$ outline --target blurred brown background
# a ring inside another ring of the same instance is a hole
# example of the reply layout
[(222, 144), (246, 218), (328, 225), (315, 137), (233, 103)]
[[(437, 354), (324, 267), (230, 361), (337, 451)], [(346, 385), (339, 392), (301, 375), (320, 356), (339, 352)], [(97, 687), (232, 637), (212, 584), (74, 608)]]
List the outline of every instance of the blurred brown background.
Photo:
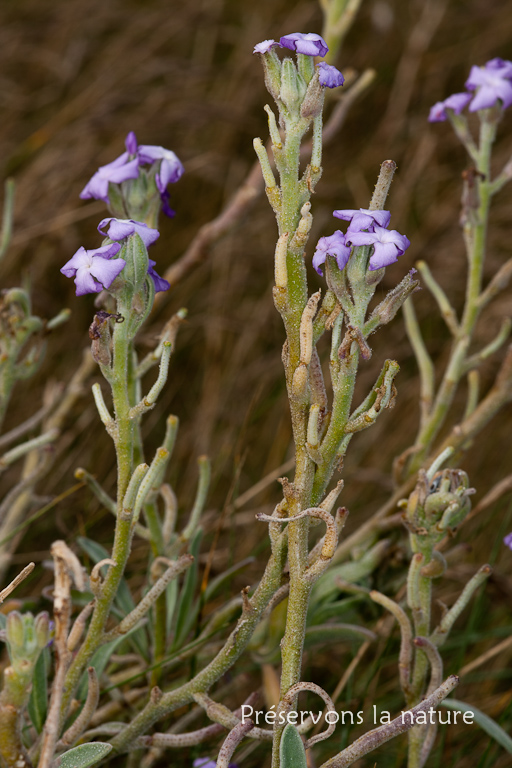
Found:
[[(254, 161), (252, 138), (267, 135), (263, 106), (270, 98), (264, 87), (259, 59), (251, 54), (255, 42), (295, 30), (322, 30), (322, 18), (317, 2), (157, 2), (20, 2), (3, 4), (0, 53), (2, 115), (0, 147), (4, 175), (13, 175), (17, 183), (15, 231), (9, 256), (1, 266), (4, 286), (17, 284), (20, 272), (31, 276), (35, 311), (50, 318), (63, 305), (73, 308), (70, 323), (52, 337), (43, 373), (65, 381), (78, 364), (92, 315), (93, 297), (75, 298), (74, 287), (58, 270), (81, 244), (90, 249), (100, 244), (96, 224), (107, 214), (101, 202), (81, 202), (77, 195), (95, 170), (123, 152), (125, 134), (134, 129), (140, 142), (173, 148), (185, 164), (186, 174), (170, 191), (177, 218), (161, 220), (161, 237), (153, 252), (161, 272), (179, 258), (201, 226), (217, 215), (245, 178)], [(337, 225), (331, 215), (334, 208), (367, 206), (381, 161), (392, 157), (399, 165), (389, 202), (393, 226), (409, 236), (412, 248), (387, 272), (378, 294), (395, 284), (418, 258), (426, 259), (458, 308), (463, 298), (465, 261), (458, 223), (461, 172), (468, 163), (448, 124), (429, 125), (426, 120), (431, 104), (462, 88), (472, 63), (482, 64), (493, 56), (512, 57), (512, 18), (508, 2), (393, 2), (365, 0), (336, 62), (343, 72), (374, 67), (378, 77), (350, 112), (342, 130), (325, 152), (324, 175), (313, 202), (315, 221), (309, 256), (319, 235), (332, 233)], [(142, 353), (152, 343), (164, 320), (183, 305), (190, 313), (181, 332), (161, 406), (146, 420), (150, 447), (162, 438), (164, 414), (175, 412), (182, 422), (172, 472), (183, 510), (188, 510), (194, 491), (196, 457), (206, 451), (212, 458), (214, 473), (208, 507), (218, 509), (290, 457), (290, 429), (279, 357), (284, 333), (270, 298), (275, 226), (267, 201), (261, 196), (243, 222), (214, 248), (210, 258), (167, 295), (140, 340)], [(398, 406), (352, 442), (344, 473), (347, 487), (344, 500), (353, 513), (369, 514), (388, 490), (391, 459), (412, 439), (417, 421), (415, 364), (399, 318), (373, 338), (374, 358), (362, 366), (358, 398), (372, 385), (384, 357), (395, 356), (400, 365)], [(69, 451), (53, 472), (44, 492), (66, 489), (73, 483), (72, 470), (79, 464), (97, 473), (111, 490), (114, 479), (112, 449), (87, 394), (70, 425)], [(489, 427), (465, 464), (480, 492), (510, 471), (509, 411)], [(510, 255), (510, 189), (505, 188), (495, 204), (487, 276)], [(415, 299), (432, 354), (441, 362), (446, 358), (448, 335), (426, 290)], [(78, 512), (85, 527), (101, 512), (85, 490), (58, 510), (56, 523), (68, 535), (76, 530)], [(502, 315), (510, 312), (510, 300), (505, 292), (481, 323), (481, 343), (496, 333)], [(29, 414), (39, 396), (42, 377), (19, 387), (10, 418), (15, 424), (23, 399)], [(511, 114), (500, 127), (495, 166), (498, 170), (509, 157)], [(254, 501), (262, 505), (277, 499), (278, 487), (275, 483)], [(488, 383), (496, 369), (499, 355), (487, 365)], [(313, 288), (324, 282), (311, 272)]]
[[(141, 143), (162, 145), (177, 152), (187, 173), (170, 191), (176, 219), (161, 221), (161, 236), (153, 251), (161, 274), (181, 256), (200, 228), (220, 212), (249, 172), (254, 160), (252, 138), (267, 135), (264, 105), (269, 99), (253, 47), (260, 40), (295, 31), (322, 31), (322, 17), (316, 0), (260, 0), (256, 3), (227, 0), (192, 0), (188, 2), (91, 0), (21, 0), (3, 3), (0, 12), (0, 154), (3, 174), (16, 178), (15, 231), (9, 255), (0, 266), (3, 287), (19, 284), (20, 273), (31, 278), (35, 312), (49, 318), (65, 305), (73, 309), (69, 324), (52, 336), (41, 375), (17, 388), (6, 428), (37, 409), (45, 375), (65, 382), (78, 365), (93, 312), (93, 296), (75, 298), (73, 283), (58, 272), (80, 245), (93, 249), (101, 243), (95, 226), (107, 214), (101, 202), (80, 202), (78, 194), (95, 170), (123, 152), (125, 135), (133, 129)], [(377, 295), (396, 284), (419, 257), (426, 260), (458, 309), (463, 301), (465, 260), (458, 224), (461, 173), (469, 162), (447, 124), (427, 124), (430, 105), (462, 89), (472, 63), (481, 65), (494, 56), (512, 58), (512, 14), (508, 0), (365, 0), (335, 64), (344, 72), (375, 67), (377, 79), (351, 110), (343, 127), (325, 152), (323, 177), (313, 201), (314, 229), (308, 252), (310, 260), (317, 237), (334, 232), (333, 208), (367, 207), (381, 161), (392, 157), (399, 167), (389, 200), (393, 227), (408, 236), (413, 245), (387, 273)], [(266, 547), (266, 530), (254, 521), (254, 508), (271, 506), (280, 496), (275, 482), (237, 511), (232, 506), (237, 497), (291, 457), (291, 435), (280, 359), (283, 331), (271, 298), (276, 223), (262, 195), (243, 221), (214, 248), (208, 259), (166, 296), (141, 336), (141, 353), (149, 349), (165, 320), (180, 307), (188, 307), (188, 319), (180, 331), (167, 388), (145, 424), (150, 454), (163, 435), (165, 414), (176, 413), (182, 421), (171, 470), (182, 513), (188, 514), (195, 490), (197, 456), (207, 452), (213, 460), (213, 480), (208, 502), (207, 526), (212, 530), (222, 508), (232, 515), (233, 533), (220, 547), (216, 568), (249, 554), (258, 540)], [(365, 396), (387, 356), (400, 362), (397, 405), (371, 429), (352, 440), (344, 471), (346, 487), (342, 500), (351, 510), (350, 527), (373, 512), (389, 492), (391, 460), (413, 440), (417, 422), (418, 380), (400, 316), (373, 337), (374, 358), (363, 365), (356, 400)], [(112, 446), (98, 419), (88, 389), (61, 440), (62, 455), (41, 489), (43, 495), (62, 492), (74, 484), (73, 471), (79, 465), (89, 468), (112, 493), (115, 479)], [(107, 544), (112, 532), (112, 520), (84, 488), (59, 505), (24, 536), (15, 562), (44, 558), (52, 538), (88, 534)], [(479, 564), (498, 555), (497, 575), (491, 593), (500, 616), (506, 615), (512, 594), (511, 555), (499, 542), (512, 525), (506, 500), (467, 528), (463, 538), (474, 546), (469, 560)], [(463, 464), (480, 496), (511, 470), (511, 408), (489, 426)], [(486, 273), (489, 278), (510, 255), (512, 186), (496, 199)], [(429, 295), (424, 291), (414, 298), (431, 354), (441, 365), (447, 358), (448, 334)], [(503, 315), (511, 314), (510, 294), (505, 291), (483, 318), (478, 335), (479, 347), (495, 335)], [(494, 166), (498, 171), (510, 156), (512, 117), (508, 113), (500, 127)], [(485, 365), (483, 386), (488, 388), (499, 364), (499, 353)], [(464, 391), (454, 407), (454, 418), (464, 410)], [(323, 287), (323, 282), (311, 269), (311, 286)]]
[[(74, 310), (69, 324), (51, 339), (44, 372), (64, 381), (77, 365), (92, 314), (93, 297), (75, 299), (73, 284), (57, 271), (79, 246), (96, 247), (101, 239), (94, 228), (106, 213), (101, 202), (81, 202), (77, 195), (96, 168), (121, 154), (126, 133), (134, 129), (140, 142), (173, 148), (185, 164), (186, 174), (171, 190), (176, 219), (161, 221), (161, 237), (153, 251), (161, 272), (179, 258), (201, 225), (217, 215), (246, 176), (254, 160), (252, 137), (267, 137), (263, 106), (269, 99), (252, 46), (260, 40), (294, 30), (322, 30), (322, 17), (316, 1), (240, 3), (218, 0), (199, 2), (39, 2), (23, 0), (3, 5), (0, 32), (1, 121), (0, 148), (4, 174), (14, 175), (17, 185), (15, 232), (10, 254), (1, 267), (4, 286), (16, 285), (20, 271), (30, 274), (36, 312), (49, 317), (64, 305)], [(447, 124), (429, 125), (426, 120), (431, 104), (462, 88), (472, 63), (482, 64), (495, 55), (512, 56), (510, 4), (496, 0), (409, 2), (394, 0), (365, 0), (336, 62), (343, 71), (376, 68), (377, 78), (348, 115), (345, 125), (325, 152), (324, 175), (313, 203), (315, 219), (310, 255), (318, 236), (334, 232), (333, 208), (367, 206), (381, 161), (391, 156), (399, 166), (391, 194), (392, 226), (407, 234), (413, 244), (405, 256), (388, 271), (379, 293), (396, 283), (417, 258), (426, 259), (458, 307), (463, 295), (464, 254), (458, 227), (460, 176), (468, 161)], [(184, 305), (190, 316), (181, 332), (169, 382), (159, 411), (148, 418), (156, 441), (161, 437), (163, 413), (175, 412), (182, 421), (174, 462), (174, 477), (185, 508), (192, 498), (196, 456), (206, 451), (213, 459), (214, 481), (209, 504), (221, 507), (228, 494), (242, 492), (289, 457), (290, 435), (279, 353), (283, 335), (270, 295), (275, 226), (265, 198), (261, 197), (241, 225), (215, 247), (209, 259), (167, 296), (141, 339), (149, 345), (165, 318)], [(353, 440), (344, 474), (352, 489), (344, 500), (352, 509), (375, 503), (390, 484), (387, 475), (393, 456), (409, 442), (416, 426), (417, 380), (400, 318), (373, 338), (374, 358), (362, 368), (359, 397), (373, 381), (384, 357), (393, 355), (401, 364), (398, 405), (375, 428)], [(48, 491), (69, 486), (77, 462), (113, 481), (112, 449), (106, 436), (95, 445), (97, 417), (87, 396), (73, 424), (84, 454), (79, 461), (74, 448), (53, 473)], [(491, 425), (468, 462), (474, 484), (483, 491), (510, 469), (508, 413)], [(497, 200), (488, 263), (488, 276), (510, 255), (510, 190), (506, 188)], [(416, 300), (433, 356), (446, 357), (447, 332), (425, 290)], [(505, 293), (481, 325), (482, 342), (497, 331), (500, 314), (509, 312), (509, 299)], [(508, 158), (511, 120), (508, 114), (500, 129), (495, 168)], [(18, 389), (20, 401), (30, 392), (28, 412), (33, 406), (39, 384), (32, 382)], [(275, 484), (258, 502), (272, 501), (278, 492)], [(486, 368), (491, 377), (498, 363), (495, 359)], [(313, 287), (323, 282), (312, 272)]]

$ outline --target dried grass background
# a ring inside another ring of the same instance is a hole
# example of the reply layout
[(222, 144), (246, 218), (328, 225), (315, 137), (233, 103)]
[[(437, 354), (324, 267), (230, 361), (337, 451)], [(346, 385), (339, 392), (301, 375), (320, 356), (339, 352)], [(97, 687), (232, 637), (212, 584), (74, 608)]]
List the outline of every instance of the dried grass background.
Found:
[[(90, 249), (101, 243), (95, 226), (106, 213), (101, 202), (80, 202), (78, 194), (97, 167), (120, 155), (127, 132), (134, 129), (140, 142), (173, 148), (185, 165), (186, 175), (170, 191), (177, 218), (161, 222), (161, 236), (153, 252), (161, 273), (181, 256), (200, 226), (215, 217), (244, 180), (254, 161), (252, 137), (268, 135), (263, 106), (270, 98), (264, 88), (260, 63), (251, 53), (254, 43), (295, 30), (321, 32), (321, 13), (315, 0), (260, 0), (256, 3), (227, 0), (190, 0), (186, 2), (99, 0), (17, 0), (0, 8), (0, 154), (3, 175), (16, 178), (15, 232), (8, 257), (0, 267), (3, 288), (19, 284), (20, 273), (30, 276), (36, 313), (49, 318), (65, 305), (72, 308), (71, 320), (51, 341), (41, 376), (18, 387), (9, 415), (7, 429), (38, 408), (44, 375), (65, 382), (79, 364), (93, 312), (93, 297), (75, 298), (73, 284), (58, 271), (81, 244)], [(412, 248), (386, 274), (378, 292), (381, 297), (419, 258), (426, 260), (458, 309), (463, 301), (465, 260), (458, 222), (461, 173), (468, 161), (447, 124), (429, 125), (426, 120), (431, 104), (462, 88), (472, 63), (482, 64), (496, 55), (512, 59), (512, 16), (508, 0), (365, 0), (336, 63), (342, 71), (375, 67), (377, 79), (352, 110), (324, 159), (324, 174), (313, 201), (314, 229), (308, 252), (311, 258), (317, 236), (334, 232), (333, 208), (366, 207), (382, 160), (392, 157), (399, 168), (389, 199), (393, 227), (409, 236)], [(154, 340), (163, 322), (182, 306), (189, 308), (188, 320), (180, 332), (168, 387), (145, 424), (150, 447), (159, 445), (167, 412), (178, 414), (181, 425), (171, 471), (183, 514), (189, 511), (195, 490), (197, 456), (206, 452), (213, 460), (213, 478), (207, 517), (211, 530), (226, 504), (233, 524), (214, 561), (217, 570), (251, 553), (257, 541), (264, 550), (267, 530), (253, 521), (254, 507), (271, 506), (280, 496), (275, 482), (235, 513), (232, 506), (237, 497), (291, 456), (291, 435), (280, 357), (284, 331), (271, 299), (275, 222), (262, 195), (245, 219), (158, 305), (141, 339), (142, 352)], [(391, 460), (413, 440), (417, 421), (418, 379), (400, 316), (373, 337), (374, 357), (362, 367), (356, 400), (371, 386), (385, 357), (395, 357), (400, 364), (398, 404), (370, 430), (352, 440), (344, 471), (346, 487), (342, 499), (351, 511), (350, 530), (389, 494)], [(112, 446), (98, 419), (88, 389), (61, 442), (62, 455), (39, 492), (46, 497), (73, 486), (76, 466), (88, 467), (112, 493), (115, 480)], [(507, 622), (512, 594), (511, 554), (499, 545), (503, 534), (512, 527), (506, 502), (465, 528), (461, 538), (474, 547), (445, 593), (448, 603), (473, 566), (497, 557), (496, 573), (486, 597), (499, 622)], [(28, 531), (17, 547), (16, 563), (45, 559), (51, 540), (81, 533), (109, 542), (112, 519), (83, 488)], [(511, 470), (511, 408), (506, 409), (482, 434), (463, 463), (479, 498)], [(486, 277), (511, 255), (511, 189), (505, 188), (494, 204)], [(447, 358), (448, 334), (426, 290), (415, 301), (433, 357), (441, 362)], [(496, 335), (502, 316), (511, 313), (510, 294), (504, 293), (480, 323), (479, 345)], [(511, 114), (500, 125), (495, 168), (500, 168), (511, 154)], [(504, 691), (488, 685), (489, 714), (498, 714), (510, 701), (510, 677)], [(499, 353), (486, 365), (484, 386), (489, 386), (499, 362)], [(258, 565), (244, 574), (242, 586), (260, 573)], [(134, 552), (133, 584), (137, 583), (137, 556)], [(311, 286), (324, 285), (311, 271)], [(457, 765), (476, 765), (462, 756)], [(453, 409), (463, 411), (463, 395)]]

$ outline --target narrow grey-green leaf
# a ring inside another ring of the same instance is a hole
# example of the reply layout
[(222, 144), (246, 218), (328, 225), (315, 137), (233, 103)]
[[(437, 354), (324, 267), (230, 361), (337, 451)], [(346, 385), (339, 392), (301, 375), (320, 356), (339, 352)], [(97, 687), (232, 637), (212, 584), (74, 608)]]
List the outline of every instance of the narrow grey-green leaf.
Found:
[[(122, 618), (129, 614), (135, 608), (135, 604), (126, 580), (122, 578), (119, 584), (114, 603)], [(86, 537), (77, 537), (77, 541), (79, 545), (88, 556), (96, 563), (104, 559), (108, 559), (110, 555), (106, 549), (98, 543)], [(136, 651), (142, 655), (147, 661), (149, 658), (149, 646), (146, 631), (141, 627), (132, 637), (131, 639)]]
[(344, 614), (351, 612), (352, 616), (349, 619), (356, 616), (355, 612), (351, 610), (359, 603), (368, 598), (362, 595), (357, 595), (330, 602), (324, 603), (317, 605), (311, 603), (308, 612), (308, 626), (326, 623), (327, 620), (333, 617), (339, 618)]
[[(103, 559), (110, 559), (110, 554), (103, 546), (92, 540), (85, 537), (78, 537), (77, 542), (87, 555), (96, 563)], [(116, 596), (116, 602), (120, 608), (124, 611), (125, 615), (131, 612), (131, 610), (136, 606), (126, 581), (122, 578)]]
[(47, 674), (50, 662), (49, 657), (49, 648), (44, 648), (36, 662), (32, 679), (32, 688), (28, 704), (28, 712), (31, 720), (37, 732), (41, 733), (46, 719), (48, 698), (47, 681)]
[(304, 647), (308, 648), (314, 645), (333, 643), (350, 640), (369, 641), (375, 640), (377, 636), (369, 629), (355, 625), (337, 623), (333, 624), (316, 625), (307, 628), (305, 635), (305, 640)]
[(441, 706), (454, 710), (465, 712), (470, 712), (474, 714), (474, 722), (478, 724), (482, 729), (510, 754), (512, 754), (512, 739), (497, 722), (477, 708), (464, 702), (454, 699), (446, 699), (441, 704)]
[(185, 639), (196, 618), (199, 607), (198, 599), (194, 603), (194, 593), (197, 585), (198, 567), (198, 559), (197, 557), (202, 536), (202, 529), (198, 528), (191, 543), (190, 552), (194, 557), (194, 561), (186, 573), (183, 585), (180, 594), (178, 604), (176, 611), (176, 622), (175, 635), (173, 645), (173, 650), (179, 647)]
[(174, 614), (178, 597), (178, 580), (174, 579), (167, 587), (165, 592), (166, 598), (166, 633), (169, 637), (173, 624)]
[[(125, 634), (100, 647), (94, 654), (88, 666), (92, 666), (95, 668), (98, 680), (100, 679), (114, 650), (133, 633), (137, 632), (139, 628), (135, 627)], [(87, 697), (88, 683), (88, 678), (85, 671), (81, 679), (78, 690), (78, 699), (83, 700)]]
[(204, 598), (206, 602), (220, 589), (225, 582), (230, 581), (233, 575), (246, 566), (254, 562), (255, 558), (253, 557), (248, 557), (237, 563), (219, 575), (210, 582), (206, 588)]
[(102, 760), (112, 749), (112, 745), (108, 743), (98, 742), (93, 742), (84, 744), (71, 749), (64, 753), (59, 759), (59, 768), (87, 768)]
[(324, 600), (333, 599), (342, 591), (338, 584), (338, 579), (352, 583), (358, 583), (373, 572), (383, 558), (388, 548), (388, 544), (385, 540), (381, 540), (358, 560), (346, 562), (330, 567), (327, 572), (320, 577), (313, 587), (311, 600), (317, 603)]
[(306, 754), (301, 737), (296, 727), (289, 722), (284, 729), (281, 739), (280, 746), (280, 768), (307, 768)]

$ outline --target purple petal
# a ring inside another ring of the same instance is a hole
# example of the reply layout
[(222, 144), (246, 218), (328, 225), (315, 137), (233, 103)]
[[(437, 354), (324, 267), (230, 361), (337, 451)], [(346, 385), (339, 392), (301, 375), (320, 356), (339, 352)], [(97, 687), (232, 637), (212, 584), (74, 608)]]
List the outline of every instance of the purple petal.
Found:
[(361, 211), (355, 214), (348, 228), (347, 233), (356, 232), (363, 230), (373, 231), (375, 226), (387, 227), (390, 220), (390, 212), (382, 210), (374, 211), (366, 211), (362, 208)]
[(346, 241), (350, 244), (356, 246), (371, 245), (375, 243), (376, 241), (374, 233), (361, 231), (359, 232), (347, 232), (347, 236)]
[(388, 266), (397, 261), (399, 255), (399, 251), (394, 243), (377, 243), (375, 245), (374, 252), (370, 258), (369, 263), (369, 269), (373, 271)]
[(441, 122), (447, 119), (444, 102), (438, 102), (432, 106), (429, 113), (428, 122)]
[(109, 171), (108, 180), (110, 182), (119, 184), (130, 179), (134, 179), (138, 177), (138, 162), (136, 158), (117, 168), (113, 168)]
[(279, 42), (280, 46), (306, 55), (315, 56), (325, 56), (328, 51), (328, 47), (323, 39), (320, 35), (313, 33), (293, 33), (281, 37)]
[(170, 287), (170, 283), (166, 280), (158, 275), (154, 268), (156, 264), (155, 260), (148, 259), (148, 274), (152, 279), (154, 283), (155, 287), (155, 292), (160, 292), (168, 290)]
[(84, 261), (87, 257), (87, 253), (84, 247), (80, 247), (68, 262), (61, 268), (60, 272), (66, 276), (70, 278), (75, 276), (77, 270), (83, 265)]
[(333, 216), (346, 221), (351, 221), (351, 220), (355, 214), (359, 213), (359, 210), (353, 209), (341, 209), (333, 211)]
[(465, 88), (472, 91), (478, 89), (469, 107), (472, 112), (482, 109), (493, 107), (498, 99), (502, 101), (505, 108), (512, 104), (512, 84), (509, 80), (512, 76), (512, 63), (497, 59), (493, 59), (483, 67), (472, 66)]
[(320, 268), (325, 262), (327, 255), (335, 257), (340, 270), (345, 267), (350, 257), (351, 249), (346, 243), (345, 237), (341, 231), (337, 230), (333, 235), (327, 237), (323, 237), (319, 239), (315, 253), (313, 257), (313, 266), (319, 275), (324, 275)]
[[(100, 223), (98, 227), (98, 231), (112, 240), (120, 241), (134, 234), (138, 234), (141, 238), (145, 246), (148, 247), (158, 239), (159, 235), (158, 230), (150, 228), (145, 224), (140, 222), (136, 222), (132, 220), (124, 220), (113, 218), (105, 218)], [(108, 225), (108, 231), (104, 231)]]
[(313, 254), (312, 264), (314, 268), (319, 275), (323, 276), (323, 272), (320, 267), (324, 265), (326, 260), (327, 255), (325, 251), (318, 250)]
[(499, 72), (501, 77), (512, 79), (512, 62), (496, 57), (489, 61), (485, 65), (485, 69), (489, 71), (495, 71)]
[(430, 111), (428, 121), (431, 122), (438, 122), (445, 121), (447, 117), (446, 109), (452, 109), (456, 114), (460, 114), (471, 100), (472, 94), (464, 92), (462, 93), (453, 94), (443, 101), (435, 104)]
[(503, 107), (506, 108), (512, 104), (512, 84), (507, 80), (501, 80), (492, 86), (484, 85), (479, 88), (469, 107), (469, 112), (474, 112), (482, 109), (494, 107), (499, 98), (503, 103)]
[(128, 161), (128, 153), (126, 152), (111, 163), (99, 168), (84, 188), (80, 194), (80, 199), (101, 199), (108, 203), (108, 186), (109, 182), (120, 184), (124, 181), (137, 178), (139, 174), (137, 158)]
[(169, 206), (170, 196), (169, 192), (165, 189), (164, 191), (160, 193), (161, 199), (161, 210), (167, 217), (172, 218), (175, 216), (175, 211)]
[(184, 166), (174, 152), (159, 146), (149, 145), (139, 145), (138, 152), (139, 164), (151, 164), (160, 160), (162, 161), (159, 172), (164, 189), (167, 184), (177, 182), (184, 172)]
[(338, 253), (336, 257), (337, 264), (339, 269), (342, 270), (346, 265), (348, 263), (351, 252), (351, 248), (347, 246), (342, 250)]
[(317, 66), (319, 70), (319, 79), (320, 85), (330, 88), (334, 88), (343, 85), (344, 81), (344, 77), (340, 71), (336, 67), (329, 65), (324, 62), (320, 62)]
[(130, 131), (127, 136), (125, 142), (126, 151), (127, 151), (129, 155), (136, 155), (137, 151), (138, 145), (135, 133), (132, 131)]
[(74, 281), (76, 286), (76, 296), (81, 296), (90, 293), (95, 293), (100, 292), (103, 288), (102, 284), (95, 280), (88, 269), (84, 268), (78, 270)]
[(67, 277), (74, 277), (77, 270), (81, 268), (85, 265), (90, 265), (92, 259), (96, 256), (106, 259), (110, 259), (120, 251), (121, 247), (118, 243), (113, 243), (96, 249), (88, 250), (81, 246), (68, 262), (64, 266), (60, 271)]
[(109, 288), (112, 283), (122, 270), (126, 264), (125, 260), (121, 258), (111, 260), (95, 257), (89, 271), (92, 276), (102, 283), (105, 288)]
[(95, 256), (100, 256), (105, 259), (110, 259), (114, 256), (118, 254), (121, 249), (121, 245), (118, 243), (111, 243), (89, 251), (87, 251)]
[(368, 230), (373, 231), (374, 226), (387, 227), (389, 223), (391, 215), (389, 211), (381, 210), (357, 209), (359, 210), (349, 209), (342, 209), (333, 211), (334, 216), (343, 220), (350, 221), (347, 234), (364, 230)]
[(466, 92), (459, 93), (453, 94), (445, 99), (444, 103), (446, 108), (452, 109), (456, 114), (460, 114), (470, 101), (472, 96)]
[(369, 267), (370, 270), (376, 270), (395, 262), (400, 254), (401, 256), (411, 243), (406, 236), (402, 235), (397, 230), (388, 230), (380, 226), (376, 225), (373, 232), (347, 232), (346, 242), (356, 246), (369, 245), (374, 245), (374, 251), (370, 258)]
[(80, 199), (100, 199), (107, 203), (108, 203), (108, 180), (100, 178), (96, 173), (81, 191), (79, 195)]
[(508, 546), (512, 551), (512, 532), (511, 532), (504, 538), (504, 542), (506, 546)]
[(265, 40), (255, 46), (252, 53), (258, 53), (263, 54), (267, 53), (274, 47), (278, 46), (278, 43), (272, 39), (268, 39), (270, 40)]
[(112, 259), (122, 248), (117, 242), (95, 249), (87, 250), (83, 247), (79, 248), (72, 258), (68, 261), (60, 271), (67, 277), (75, 277), (76, 296), (102, 291), (103, 287), (108, 288), (124, 267), (126, 262), (122, 259)]
[(396, 231), (392, 230), (394, 231), (390, 231), (396, 233), (395, 237), (394, 242), (397, 247), (399, 251), (399, 255), (402, 255), (410, 246), (410, 241), (405, 235), (401, 235)]

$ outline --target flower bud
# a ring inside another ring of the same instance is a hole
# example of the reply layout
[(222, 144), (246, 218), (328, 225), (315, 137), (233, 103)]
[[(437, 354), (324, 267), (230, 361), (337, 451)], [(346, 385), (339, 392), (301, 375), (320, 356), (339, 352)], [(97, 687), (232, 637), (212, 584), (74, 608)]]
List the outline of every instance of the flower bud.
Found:
[[(113, 215), (119, 218), (126, 218), (141, 222), (145, 222), (152, 227), (156, 227), (159, 213), (162, 203), (161, 193), (157, 187), (156, 178), (159, 168), (158, 162), (147, 168), (141, 168), (137, 179), (125, 181), (117, 188), (121, 191), (122, 209), (126, 213), (122, 216), (114, 211)], [(109, 184), (109, 207), (112, 212), (114, 197), (111, 192), (116, 185)]]
[(275, 51), (271, 50), (262, 55), (261, 58), (264, 69), (264, 79), (266, 87), (269, 92), (276, 101), (279, 97), (281, 88), (281, 63)]
[(123, 271), (123, 276), (124, 280), (132, 285), (135, 293), (139, 292), (143, 287), (145, 283), (149, 265), (147, 249), (139, 235), (136, 232), (124, 241), (119, 256), (126, 261), (126, 265)]
[(91, 340), (91, 350), (94, 360), (100, 364), (105, 365), (110, 365), (111, 359), (111, 353), (110, 349), (111, 343), (111, 333), (109, 320), (112, 314), (106, 311), (100, 310), (94, 315), (94, 319), (89, 328), (89, 336)]
[(287, 108), (293, 113), (297, 112), (305, 91), (305, 84), (302, 77), (299, 76), (295, 65), (291, 59), (285, 58), (282, 63), (282, 69), (280, 97)]
[(9, 650), (13, 668), (24, 675), (36, 662), (41, 650), (47, 645), (51, 638), (51, 623), (47, 612), (39, 613), (35, 619), (31, 613), (21, 614), (15, 610), (8, 614), (6, 622), (6, 640)]
[(6, 624), (6, 639), (9, 645), (12, 654), (14, 654), (17, 649), (23, 648), (24, 642), (24, 624), (22, 615), (17, 611), (12, 611), (7, 615)]
[(309, 83), (306, 93), (301, 106), (300, 113), (302, 118), (312, 119), (316, 117), (322, 112), (324, 99), (324, 88), (320, 85), (319, 78), (319, 74), (317, 70)]
[[(370, 321), (374, 321), (379, 325), (384, 325), (388, 323), (393, 319), (408, 297), (419, 288), (419, 281), (413, 278), (416, 270), (412, 269), (397, 286), (390, 291), (375, 309), (370, 317)], [(373, 272), (367, 272), (369, 276)]]
[(45, 648), (51, 640), (53, 627), (53, 622), (50, 621), (48, 612), (43, 612), (38, 614), (35, 620), (34, 626), (36, 643), (39, 649)]

